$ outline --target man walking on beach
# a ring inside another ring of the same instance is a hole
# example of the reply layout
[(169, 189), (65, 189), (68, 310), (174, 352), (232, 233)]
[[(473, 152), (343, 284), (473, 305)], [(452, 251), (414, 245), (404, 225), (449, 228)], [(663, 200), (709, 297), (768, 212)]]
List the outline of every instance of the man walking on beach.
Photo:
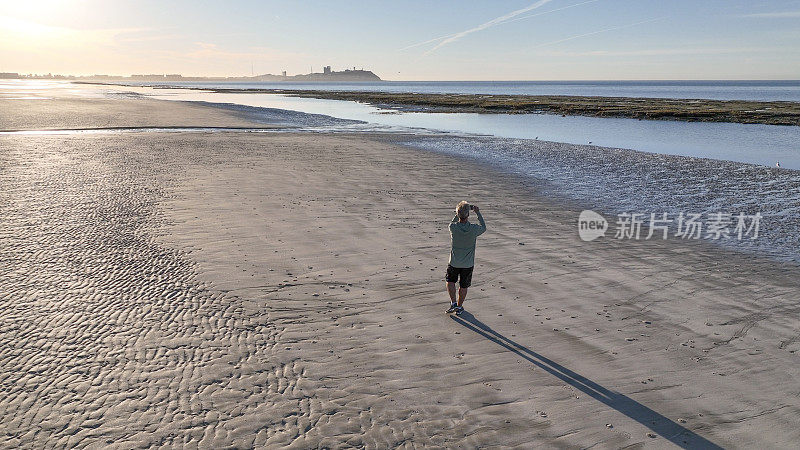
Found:
[[(456, 214), (449, 226), (451, 238), (451, 251), (446, 276), (447, 288), (451, 301), (451, 305), (447, 312), (459, 314), (463, 311), (463, 303), (466, 297), (468, 288), (471, 284), (472, 274), (474, 266), (474, 256), (477, 237), (486, 231), (486, 226), (478, 206), (468, 204), (466, 201), (461, 201), (456, 208)], [(480, 225), (472, 224), (468, 221), (470, 210), (475, 211)], [(456, 299), (456, 282), (459, 282), (458, 299)]]

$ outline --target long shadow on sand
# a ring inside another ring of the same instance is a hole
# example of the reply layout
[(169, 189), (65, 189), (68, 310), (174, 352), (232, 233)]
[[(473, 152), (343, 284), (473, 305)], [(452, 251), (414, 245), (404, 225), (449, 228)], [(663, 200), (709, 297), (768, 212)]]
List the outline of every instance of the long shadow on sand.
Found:
[(688, 448), (721, 449), (721, 447), (638, 402), (622, 394), (610, 390), (523, 346), (495, 331), (468, 312), (464, 311), (460, 316), (452, 315), (451, 319), (510, 351), (599, 401), (611, 407), (642, 424), (679, 447)]

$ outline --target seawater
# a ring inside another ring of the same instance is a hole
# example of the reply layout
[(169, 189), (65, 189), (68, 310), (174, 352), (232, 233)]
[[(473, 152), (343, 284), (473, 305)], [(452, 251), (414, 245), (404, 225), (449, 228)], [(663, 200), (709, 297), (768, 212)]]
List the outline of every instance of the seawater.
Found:
[(619, 118), (608, 118), (538, 114), (495, 114), (403, 112), (389, 111), (356, 102), (295, 97), (273, 94), (243, 93), (224, 93), (187, 89), (128, 88), (140, 93), (163, 99), (212, 102), (255, 107), (275, 108), (314, 114), (320, 114), (387, 127), (400, 127), (495, 136), (506, 138), (532, 139), (630, 149), (661, 154), (707, 158), (770, 166), (774, 166), (779, 162), (783, 168), (800, 169), (800, 127), (767, 125), (701, 122), (653, 121)]

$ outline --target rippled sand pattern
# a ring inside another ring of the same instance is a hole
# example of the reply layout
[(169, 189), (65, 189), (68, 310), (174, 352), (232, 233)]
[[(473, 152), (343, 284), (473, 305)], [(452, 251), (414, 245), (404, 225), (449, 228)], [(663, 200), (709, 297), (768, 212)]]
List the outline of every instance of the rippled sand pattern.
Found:
[[(215, 448), (289, 442), (309, 427), (316, 405), (301, 389), (303, 370), (295, 361), (281, 361), (269, 355), (280, 335), (266, 313), (246, 308), (238, 299), (213, 292), (197, 280), (192, 265), (183, 253), (158, 244), (154, 232), (162, 220), (156, 205), (165, 195), (150, 170), (137, 170), (137, 157), (121, 158), (109, 153), (97, 159), (85, 148), (67, 153), (56, 139), (3, 139), (0, 166), (2, 228), (0, 254), (0, 380), (0, 435), (4, 447), (79, 446), (114, 443), (122, 447), (192, 444)], [(277, 408), (290, 408), (297, 416), (267, 414)]]
[[(184, 192), (188, 175), (242, 166), (230, 136), (214, 138), (145, 134), (135, 137), (0, 136), (0, 243), (0, 448), (39, 447), (119, 447), (240, 448), (286, 446), (306, 447), (443, 445), (448, 442), (487, 443), (497, 438), (493, 431), (480, 429), (482, 415), (464, 422), (465, 406), (444, 406), (430, 398), (421, 403), (369, 380), (376, 373), (361, 364), (406, 346), (401, 339), (390, 347), (355, 329), (368, 303), (344, 302), (340, 295), (363, 298), (363, 288), (321, 278), (320, 274), (295, 275), (295, 282), (263, 286), (267, 295), (250, 291), (241, 297), (210, 284), (190, 255), (191, 247), (167, 244), (175, 229), (164, 209)], [(324, 290), (319, 306), (301, 308), (291, 298), (316, 299), (307, 289)], [(225, 232), (209, 228), (211, 246)], [(392, 384), (404, 375), (391, 366)], [(230, 265), (219, 266), (224, 270), (244, 272)], [(309, 375), (308, 363), (318, 368)]]

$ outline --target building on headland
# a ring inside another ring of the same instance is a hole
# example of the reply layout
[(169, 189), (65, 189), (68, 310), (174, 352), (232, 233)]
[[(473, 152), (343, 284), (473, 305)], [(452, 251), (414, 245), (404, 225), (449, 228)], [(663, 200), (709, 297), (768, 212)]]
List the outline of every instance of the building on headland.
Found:
[(314, 82), (337, 81), (382, 81), (379, 77), (369, 70), (350, 68), (340, 71), (333, 71), (330, 65), (324, 67), (322, 73), (313, 73), (302, 75), (296, 75), (292, 77), (287, 77), (286, 81), (310, 81)]
[[(280, 75), (264, 74), (251, 77), (246, 77), (228, 78), (228, 80), (243, 81), (259, 81), (263, 82), (286, 81), (320, 82), (333, 81), (382, 81), (379, 77), (369, 70), (350, 68), (340, 71), (334, 71), (330, 65), (325, 65), (321, 73), (312, 71), (311, 73), (288, 76), (286, 71), (282, 71)], [(184, 77), (184, 80), (189, 80), (189, 78)]]
[(6, 72), (0, 72), (0, 79), (17, 79), (21, 77), (18, 73)]

